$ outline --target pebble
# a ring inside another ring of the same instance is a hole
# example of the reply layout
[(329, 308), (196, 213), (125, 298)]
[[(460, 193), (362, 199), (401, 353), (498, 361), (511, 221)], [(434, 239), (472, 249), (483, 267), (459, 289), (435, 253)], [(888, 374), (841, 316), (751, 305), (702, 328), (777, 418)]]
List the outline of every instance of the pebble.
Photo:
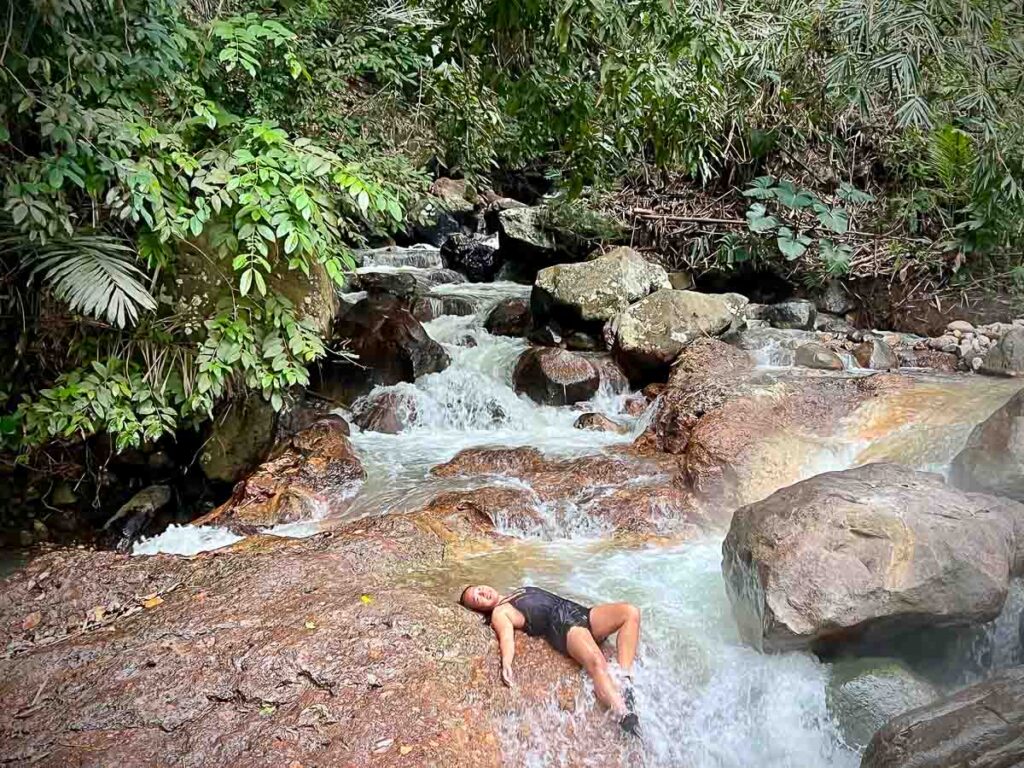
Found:
[(956, 320), (951, 322), (947, 326), (947, 330), (962, 333), (972, 333), (974, 330), (974, 326), (969, 322), (962, 320)]
[(981, 367), (983, 363), (983, 357), (974, 357), (971, 361), (971, 367), (973, 371), (978, 371)]

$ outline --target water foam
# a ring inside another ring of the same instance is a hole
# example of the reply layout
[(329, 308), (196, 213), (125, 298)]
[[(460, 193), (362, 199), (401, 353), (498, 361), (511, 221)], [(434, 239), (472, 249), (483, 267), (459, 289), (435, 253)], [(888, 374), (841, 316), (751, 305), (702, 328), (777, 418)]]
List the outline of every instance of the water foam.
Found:
[(132, 555), (154, 555), (160, 553), (182, 555), (192, 555), (221, 548), (236, 543), (244, 538), (225, 529), (211, 526), (171, 525), (159, 535), (139, 540), (132, 549)]

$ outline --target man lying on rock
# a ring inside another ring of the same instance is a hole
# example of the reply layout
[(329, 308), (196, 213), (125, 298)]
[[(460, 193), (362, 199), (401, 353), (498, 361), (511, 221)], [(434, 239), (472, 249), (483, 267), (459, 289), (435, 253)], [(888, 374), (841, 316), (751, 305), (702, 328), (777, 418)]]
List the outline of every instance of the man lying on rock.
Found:
[(466, 586), (460, 597), (460, 603), (471, 610), (490, 615), (490, 623), (498, 639), (500, 648), (502, 682), (511, 687), (513, 683), (511, 667), (515, 651), (514, 630), (521, 629), (531, 636), (544, 636), (557, 651), (570, 657), (583, 666), (593, 680), (597, 699), (610, 709), (624, 731), (639, 736), (639, 721), (633, 710), (633, 694), (628, 685), (624, 697), (610, 673), (607, 661), (599, 646), (610, 635), (617, 632), (616, 649), (618, 663), (630, 681), (640, 630), (640, 613), (637, 607), (628, 603), (609, 603), (589, 608), (539, 588), (529, 586), (521, 587), (504, 597), (488, 585)]

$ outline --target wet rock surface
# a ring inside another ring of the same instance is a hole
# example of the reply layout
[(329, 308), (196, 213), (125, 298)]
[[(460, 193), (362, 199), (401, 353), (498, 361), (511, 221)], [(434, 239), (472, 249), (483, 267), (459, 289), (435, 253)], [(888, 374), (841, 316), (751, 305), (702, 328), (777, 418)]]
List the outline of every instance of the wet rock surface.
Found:
[(358, 401), (353, 406), (354, 415), (353, 420), (360, 428), (368, 431), (395, 434), (416, 423), (418, 413), (415, 398), (410, 394), (399, 392), (382, 392)]
[(737, 510), (723, 546), (723, 575), (741, 634), (747, 642), (768, 651), (808, 648), (823, 649), (869, 637), (882, 637), (929, 627), (969, 625), (993, 619), (1004, 606), (1011, 574), (1020, 572), (1024, 506), (1008, 500), (962, 492), (945, 485), (941, 477), (890, 464), (872, 464), (841, 472), (824, 473), (781, 490), (764, 500)]
[(298, 433), (276, 448), (268, 460), (250, 476), (236, 485), (229, 500), (210, 513), (196, 520), (195, 525), (216, 525), (247, 533), (258, 527), (309, 520), (343, 512), (365, 477), (363, 467), (347, 438), (348, 427), (342, 419), (326, 418)]
[(950, 696), (903, 714), (891, 721), (875, 734), (865, 753), (861, 764), (862, 768), (947, 768), (951, 766), (970, 766), (974, 768), (1010, 768), (1024, 764), (1024, 667), (1016, 667), (996, 674), (990, 680), (966, 688)]
[(363, 299), (344, 312), (335, 324), (334, 336), (347, 344), (347, 350), (357, 355), (356, 364), (339, 361), (328, 361), (323, 364), (316, 389), (332, 399), (344, 403), (350, 402), (379, 385), (387, 386), (402, 382), (411, 382), (423, 375), (444, 370), (451, 360), (442, 346), (430, 338), (403, 302), (393, 297), (379, 296)]
[(511, 298), (501, 300), (491, 311), (485, 322), (485, 329), (491, 334), (504, 336), (521, 337), (526, 336), (531, 327), (532, 319), (529, 303), (526, 299)]
[[(537, 638), (517, 637), (516, 690), (500, 685), (494, 635), (478, 616), (455, 605), (455, 585), (432, 592), (409, 578), (416, 568), (437, 568), (445, 558), (452, 524), (472, 525), (464, 511), (363, 520), (305, 541), (258, 538), (233, 548), (190, 558), (165, 557), (129, 558), (106, 552), (62, 551), (40, 558), (6, 582), (0, 596), (0, 621), (8, 656), (0, 661), (0, 732), (6, 760), (45, 766), (127, 765), (264, 766), (313, 765), (503, 765), (499, 726), (505, 716), (540, 706), (551, 695), (572, 705), (582, 681), (577, 667)], [(600, 712), (579, 715), (593, 755), (612, 763), (626, 745)]]
[(591, 362), (579, 354), (556, 348), (533, 348), (524, 352), (517, 363), (513, 375), (514, 390), (519, 394), (525, 394), (536, 402), (547, 405), (566, 405), (590, 399), (598, 390), (600, 383), (599, 373)]
[(818, 343), (809, 343), (799, 346), (794, 352), (794, 364), (801, 367), (819, 370), (825, 370), (840, 371), (844, 369), (843, 361), (835, 352)]
[(967, 490), (990, 493), (1024, 501), (1024, 392), (1019, 392), (987, 420), (972, 431), (964, 448), (953, 460), (950, 471), (951, 482)]
[(481, 449), (464, 450), (450, 461), (434, 468), (432, 474), (439, 477), (496, 477), (513, 478), (525, 483), (529, 490), (519, 492), (503, 500), (507, 508), (492, 508), (487, 512), (491, 518), (504, 520), (506, 526), (526, 533), (547, 536), (566, 535), (573, 532), (615, 532), (687, 537), (716, 527), (721, 522), (710, 517), (694, 503), (692, 496), (677, 480), (675, 461), (669, 455), (639, 456), (631, 451), (593, 455), (569, 459), (549, 458), (533, 448), (503, 449)]
[(841, 731), (846, 742), (861, 749), (868, 744), (876, 731), (893, 718), (908, 711), (928, 704), (940, 697), (938, 690), (932, 684), (918, 676), (905, 664), (897, 659), (869, 658), (839, 660), (834, 664), (827, 694), (829, 710), (839, 723)]
[(899, 362), (891, 347), (882, 340), (872, 338), (858, 344), (852, 351), (853, 357), (861, 368), (886, 371), (895, 369), (899, 367)]
[(460, 234), (454, 234), (441, 247), (440, 254), (446, 268), (455, 270), (466, 276), (472, 282), (489, 282), (494, 280), (501, 268), (503, 261), (495, 244)]

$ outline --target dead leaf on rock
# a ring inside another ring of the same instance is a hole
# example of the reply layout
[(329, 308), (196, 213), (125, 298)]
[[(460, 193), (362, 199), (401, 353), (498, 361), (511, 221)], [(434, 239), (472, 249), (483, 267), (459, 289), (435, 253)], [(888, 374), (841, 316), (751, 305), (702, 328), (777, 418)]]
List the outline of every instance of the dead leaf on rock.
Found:
[(95, 606), (90, 612), (88, 616), (89, 619), (98, 622), (102, 621), (105, 615), (106, 611), (103, 606)]
[(405, 745), (400, 747), (400, 754), (404, 756), (408, 754), (413, 750), (413, 746)]
[(365, 605), (370, 605), (373, 601), (373, 597), (368, 594), (362, 594), (360, 597), (360, 601)]
[(317, 628), (317, 625), (315, 621), (309, 618), (304, 625), (306, 629), (313, 630)]
[(142, 606), (147, 609), (151, 609), (160, 605), (165, 601), (160, 596), (154, 595), (143, 600)]
[(36, 611), (29, 614), (25, 617), (22, 623), (22, 627), (23, 631), (30, 631), (39, 625), (42, 617), (40, 612)]

